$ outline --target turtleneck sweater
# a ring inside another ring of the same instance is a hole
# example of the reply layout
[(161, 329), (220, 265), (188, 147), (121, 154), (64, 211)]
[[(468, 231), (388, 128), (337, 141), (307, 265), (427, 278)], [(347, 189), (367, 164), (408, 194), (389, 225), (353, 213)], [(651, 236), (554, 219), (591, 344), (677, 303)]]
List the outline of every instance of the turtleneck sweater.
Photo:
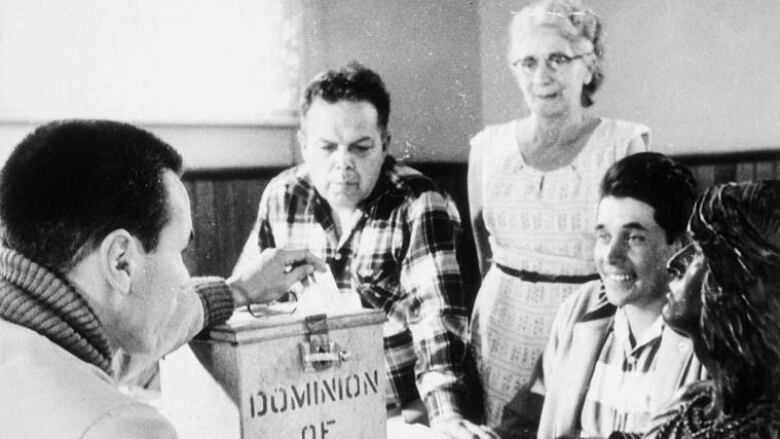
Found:
[[(67, 281), (15, 251), (7, 248), (0, 248), (0, 318), (35, 331), (87, 363), (93, 364), (110, 375), (112, 355), (108, 340), (97, 317), (87, 302)], [(233, 298), (225, 282), (218, 278), (197, 278), (192, 282), (204, 308), (204, 328), (223, 322), (229, 318), (233, 309)]]
[(112, 355), (119, 357), (119, 351), (112, 353), (104, 327), (83, 294), (65, 279), (17, 252), (0, 247), (0, 390), (0, 415), (1, 437), (83, 439), (100, 439), (109, 437), (115, 439), (173, 439), (177, 437), (174, 427), (154, 408), (121, 392), (116, 385), (131, 369), (144, 367), (151, 361), (185, 343), (203, 328), (223, 322), (232, 314), (234, 302), (230, 290), (223, 280), (218, 278), (194, 278), (191, 292), (183, 291), (176, 301), (176, 312), (157, 336), (155, 351), (145, 354), (112, 359)]
[(3, 248), (0, 251), (0, 318), (33, 330), (46, 337), (83, 361), (93, 364), (111, 375), (111, 352), (107, 338), (96, 315), (85, 300), (64, 280), (14, 250)]

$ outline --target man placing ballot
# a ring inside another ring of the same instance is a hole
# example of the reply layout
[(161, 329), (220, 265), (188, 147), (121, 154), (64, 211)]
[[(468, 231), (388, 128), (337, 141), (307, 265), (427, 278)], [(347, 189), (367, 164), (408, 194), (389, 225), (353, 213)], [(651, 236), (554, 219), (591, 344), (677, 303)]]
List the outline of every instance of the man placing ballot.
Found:
[(2, 223), (2, 245), (0, 249), (0, 390), (0, 436), (9, 438), (116, 439), (177, 437), (172, 425), (157, 410), (118, 391), (123, 380), (191, 339), (197, 332), (228, 320), (236, 306), (275, 299), (291, 285), (324, 265), (308, 253), (271, 250), (257, 256), (257, 265), (236, 272), (231, 279), (191, 278), (181, 256), (193, 236), (189, 197), (180, 178), (183, 159), (174, 149), (151, 134), (133, 126), (115, 121), (79, 121), (52, 122), (35, 130), (16, 147), (4, 165), (0, 179), (0, 219)]

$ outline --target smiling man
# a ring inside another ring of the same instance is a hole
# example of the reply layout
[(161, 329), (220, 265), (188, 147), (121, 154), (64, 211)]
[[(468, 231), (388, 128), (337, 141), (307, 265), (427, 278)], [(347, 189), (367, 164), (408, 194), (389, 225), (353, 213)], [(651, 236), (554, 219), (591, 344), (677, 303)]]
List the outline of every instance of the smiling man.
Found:
[(256, 225), (248, 240), (238, 266), (250, 263), (261, 249), (275, 248), (305, 249), (326, 261), (332, 271), (344, 300), (360, 306), (384, 310), (388, 318), (384, 330), (384, 346), (388, 383), (387, 407), (404, 411), (408, 420), (425, 406), (432, 427), (457, 437), (489, 437), (485, 430), (464, 420), (461, 412), (465, 390), (462, 383), (462, 365), (465, 351), (463, 338), (467, 316), (463, 298), (462, 283), (456, 252), (461, 231), (459, 215), (453, 202), (429, 179), (413, 169), (399, 164), (388, 154), (390, 99), (383, 82), (376, 73), (356, 63), (352, 63), (341, 69), (327, 71), (317, 76), (306, 88), (301, 103), (301, 128), (298, 136), (304, 163), (282, 173), (271, 181), (262, 196)]
[(678, 387), (703, 378), (703, 369), (693, 352), (690, 341), (667, 327), (661, 317), (670, 279), (665, 262), (687, 242), (686, 226), (696, 195), (695, 182), (689, 170), (663, 155), (656, 153), (640, 153), (623, 158), (609, 169), (602, 181), (595, 231), (594, 255), (600, 279), (584, 285), (563, 303), (555, 319), (552, 335), (538, 367), (535, 379), (505, 409), (502, 426), (498, 429), (502, 437), (536, 437), (543, 438), (576, 437), (607, 437), (614, 432), (641, 435), (654, 412), (665, 405)]

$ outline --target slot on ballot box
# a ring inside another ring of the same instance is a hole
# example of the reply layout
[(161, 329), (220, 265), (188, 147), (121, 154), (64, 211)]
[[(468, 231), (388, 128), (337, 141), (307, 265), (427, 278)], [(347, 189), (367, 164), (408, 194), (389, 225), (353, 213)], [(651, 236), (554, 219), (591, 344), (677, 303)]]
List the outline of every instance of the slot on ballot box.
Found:
[(266, 307), (262, 317), (256, 318), (245, 311), (237, 311), (226, 324), (215, 327), (165, 358), (161, 363), (161, 410), (174, 425), (182, 438), (258, 439), (263, 438), (297, 439), (386, 438), (385, 375), (382, 330), (385, 314), (376, 310), (361, 310), (339, 315), (313, 315), (283, 314)]

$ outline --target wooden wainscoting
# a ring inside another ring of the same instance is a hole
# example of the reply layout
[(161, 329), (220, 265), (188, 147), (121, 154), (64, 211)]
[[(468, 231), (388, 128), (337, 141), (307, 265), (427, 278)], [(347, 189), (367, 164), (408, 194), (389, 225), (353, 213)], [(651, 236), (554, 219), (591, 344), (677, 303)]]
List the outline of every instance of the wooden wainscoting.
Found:
[[(229, 276), (254, 222), (261, 193), (270, 179), (280, 172), (283, 168), (273, 167), (235, 170), (196, 170), (187, 172), (183, 177), (191, 198), (195, 235), (194, 243), (185, 255), (187, 264), (193, 274)], [(678, 155), (677, 159), (691, 168), (701, 188), (729, 181), (745, 181), (765, 179), (780, 179), (780, 150), (698, 155)], [(467, 165), (463, 163), (419, 163), (411, 165), (432, 178), (453, 197), (460, 211), (464, 226), (464, 238), (461, 243), (460, 254), (466, 289), (472, 299), (479, 283), (474, 246), (468, 219), (469, 215), (467, 199)]]
[(187, 171), (183, 179), (190, 197), (193, 217), (194, 241), (185, 253), (185, 261), (191, 273), (198, 275), (208, 275), (229, 276), (256, 218), (260, 198), (265, 187), (272, 177), (281, 172), (284, 168), (257, 168), (248, 170)]
[(737, 182), (770, 179), (780, 179), (780, 148), (773, 150), (769, 150), (713, 154), (705, 155), (695, 154), (675, 155), (676, 159), (690, 168), (694, 174), (701, 190), (713, 185), (732, 181)]

